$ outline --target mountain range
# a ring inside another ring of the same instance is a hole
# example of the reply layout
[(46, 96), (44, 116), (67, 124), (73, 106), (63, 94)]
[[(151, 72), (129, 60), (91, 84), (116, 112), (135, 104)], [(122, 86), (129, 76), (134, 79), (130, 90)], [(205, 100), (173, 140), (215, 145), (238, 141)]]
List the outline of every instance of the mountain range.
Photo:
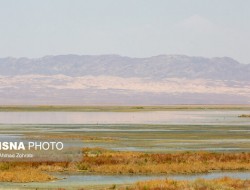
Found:
[(33, 59), (25, 58), (0, 58), (0, 104), (59, 104), (104, 105), (102, 104), (137, 105), (141, 104), (148, 105), (179, 104), (250, 104), (250, 64), (242, 64), (231, 58), (227, 57), (206, 58), (202, 57), (194, 57), (182, 55), (161, 55), (145, 58), (134, 58), (115, 55), (59, 55), (57, 56), (47, 56), (40, 58)]

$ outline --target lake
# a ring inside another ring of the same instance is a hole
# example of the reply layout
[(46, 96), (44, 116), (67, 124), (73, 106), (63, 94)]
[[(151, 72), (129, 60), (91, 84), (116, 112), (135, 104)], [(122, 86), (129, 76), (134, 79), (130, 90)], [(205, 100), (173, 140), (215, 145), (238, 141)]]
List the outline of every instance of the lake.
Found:
[[(0, 112), (0, 141), (28, 141), (32, 135), (34, 140), (41, 135), (58, 135), (63, 134), (88, 136), (95, 137), (99, 139), (106, 138), (112, 139), (111, 141), (99, 140), (90, 140), (82, 138), (74, 138), (64, 139), (65, 147), (102, 147), (108, 149), (123, 151), (164, 152), (193, 151), (232, 152), (245, 152), (250, 151), (250, 118), (239, 118), (238, 116), (242, 114), (249, 114), (249, 111), (223, 110), (214, 110), (182, 111), (160, 111), (138, 112)], [(36, 188), (40, 187), (53, 188), (61, 187), (66, 188), (73, 187), (103, 185), (122, 184), (133, 183), (141, 180), (156, 179), (160, 178), (163, 179), (168, 178), (181, 180), (182, 179), (189, 180), (199, 178), (209, 179), (226, 176), (235, 177), (242, 179), (250, 179), (250, 172), (219, 172), (206, 174), (192, 175), (146, 176), (93, 175), (65, 174), (57, 174), (58, 177), (64, 179), (52, 182), (15, 184), (11, 183), (1, 183), (1, 188), (32, 188)]]

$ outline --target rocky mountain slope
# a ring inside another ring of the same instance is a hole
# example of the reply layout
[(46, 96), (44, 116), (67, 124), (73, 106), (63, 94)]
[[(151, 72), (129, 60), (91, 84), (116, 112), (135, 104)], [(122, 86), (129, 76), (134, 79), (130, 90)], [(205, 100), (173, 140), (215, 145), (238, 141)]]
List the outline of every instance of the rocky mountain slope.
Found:
[(192, 57), (181, 55), (162, 55), (146, 58), (136, 58), (124, 57), (117, 55), (107, 55), (93, 56), (85, 55), (81, 56), (77, 55), (61, 55), (57, 56), (48, 56), (36, 59), (20, 58), (0, 58), (0, 104), (122, 104), (126, 105), (131, 104), (218, 104), (250, 104), (250, 65), (238, 63), (236, 60), (227, 57), (217, 58)]

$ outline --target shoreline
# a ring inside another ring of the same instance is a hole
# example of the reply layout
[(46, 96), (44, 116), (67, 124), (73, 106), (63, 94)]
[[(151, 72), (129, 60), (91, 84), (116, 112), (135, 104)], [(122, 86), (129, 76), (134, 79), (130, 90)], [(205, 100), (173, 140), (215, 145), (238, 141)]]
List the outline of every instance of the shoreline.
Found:
[(156, 111), (177, 111), (184, 110), (182, 111), (188, 110), (186, 111), (211, 110), (229, 110), (250, 111), (250, 105), (161, 105), (157, 106), (151, 105), (126, 106), (113, 105), (103, 106), (85, 106), (63, 105), (31, 105), (27, 106), (21, 105), (0, 105), (0, 112), (133, 112)]

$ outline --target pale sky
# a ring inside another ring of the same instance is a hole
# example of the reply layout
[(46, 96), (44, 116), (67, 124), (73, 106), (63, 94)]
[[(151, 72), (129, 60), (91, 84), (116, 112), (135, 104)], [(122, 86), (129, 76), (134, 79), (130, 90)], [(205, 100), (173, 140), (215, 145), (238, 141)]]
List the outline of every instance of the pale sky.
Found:
[(250, 0), (0, 0), (0, 57), (5, 57), (9, 56), (18, 57), (39, 57), (47, 55), (70, 54), (117, 54), (134, 57), (147, 57), (162, 54), (183, 54), (193, 56), (203, 56), (207, 57), (226, 56), (234, 58), (243, 63), (250, 63)]

